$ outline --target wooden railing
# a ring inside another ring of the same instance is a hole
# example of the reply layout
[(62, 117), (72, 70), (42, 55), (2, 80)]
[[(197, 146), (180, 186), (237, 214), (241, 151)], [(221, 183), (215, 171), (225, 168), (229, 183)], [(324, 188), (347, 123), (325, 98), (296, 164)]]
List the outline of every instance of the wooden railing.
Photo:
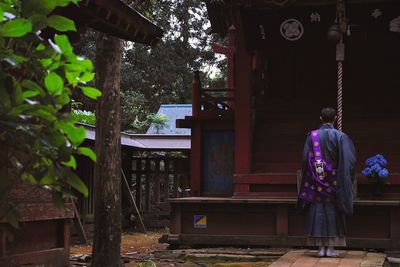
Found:
[(202, 88), (200, 78), (200, 74), (197, 70), (194, 74), (194, 78), (192, 84), (192, 115), (195, 117), (203, 116), (212, 117), (219, 117), (232, 115), (234, 111), (235, 96), (235, 92), (234, 88)]

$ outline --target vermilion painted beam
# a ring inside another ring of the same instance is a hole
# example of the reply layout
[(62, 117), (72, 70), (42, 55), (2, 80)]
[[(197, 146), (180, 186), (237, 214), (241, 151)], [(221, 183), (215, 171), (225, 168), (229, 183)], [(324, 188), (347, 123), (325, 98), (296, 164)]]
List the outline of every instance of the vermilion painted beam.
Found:
[(201, 122), (195, 122), (195, 123), (192, 129), (191, 138), (191, 142), (190, 171), (190, 177), (191, 185), (190, 183), (191, 191), (191, 196), (200, 196), (201, 192), (201, 187), (200, 189), (201, 181)]

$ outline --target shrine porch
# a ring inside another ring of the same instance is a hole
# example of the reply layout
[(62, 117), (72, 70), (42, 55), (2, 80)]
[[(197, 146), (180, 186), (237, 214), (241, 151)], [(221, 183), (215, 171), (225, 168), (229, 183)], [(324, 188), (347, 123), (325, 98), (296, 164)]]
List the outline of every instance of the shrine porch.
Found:
[[(305, 215), (296, 213), (296, 198), (283, 199), (247, 198), (221, 198), (199, 197), (182, 198), (170, 199), (172, 222), (167, 238), (167, 242), (172, 245), (222, 245), (290, 247), (301, 247), (306, 246), (306, 239), (304, 235), (305, 223)], [(356, 200), (354, 216), (347, 219), (347, 242), (348, 248), (371, 248), (389, 250), (400, 250), (400, 200)]]

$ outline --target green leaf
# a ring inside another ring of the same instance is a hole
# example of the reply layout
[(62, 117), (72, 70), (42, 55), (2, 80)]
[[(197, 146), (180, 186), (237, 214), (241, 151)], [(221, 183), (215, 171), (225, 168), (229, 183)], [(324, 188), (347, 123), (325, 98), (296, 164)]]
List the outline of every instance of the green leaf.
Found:
[(38, 85), (34, 82), (30, 80), (23, 80), (21, 83), (22, 87), (30, 90), (33, 91), (37, 92), (41, 95), (45, 95), (45, 93), (43, 89)]
[(32, 16), (28, 17), (28, 20), (31, 21), (32, 25), (32, 31), (35, 32), (36, 32), (43, 29), (47, 27), (47, 18), (45, 15), (41, 14), (33, 14)]
[(95, 99), (96, 99), (100, 96), (102, 95), (101, 91), (100, 91), (97, 89), (93, 87), (90, 87), (82, 86), (80, 87), (83, 93), (90, 98)]
[(67, 174), (67, 180), (66, 178), (67, 183), (71, 185), (74, 188), (80, 192), (86, 197), (88, 196), (88, 189), (86, 186), (78, 176), (77, 176), (72, 172), (70, 172), (68, 176)]
[(8, 3), (4, 3), (0, 2), (0, 6), (4, 12), (8, 12), (15, 15), (16, 13), (15, 9), (12, 7), (14, 6)]
[(3, 9), (0, 7), (0, 21), (3, 21), (4, 15)]
[(73, 144), (78, 145), (83, 142), (86, 137), (86, 132), (84, 127), (77, 127), (71, 122), (59, 121), (55, 123), (56, 128), (59, 129), (66, 134), (68, 138)]
[(96, 162), (97, 158), (96, 155), (92, 149), (88, 147), (79, 147), (78, 149), (78, 153), (82, 155), (84, 155), (88, 157), (94, 162)]
[(80, 72), (78, 73), (85, 71), (85, 69), (83, 65), (78, 61), (68, 64), (65, 64), (65, 68), (66, 72)]
[(93, 63), (90, 61), (92, 60), (86, 59), (82, 60), (80, 60), (78, 61), (80, 65), (81, 64), (84, 68), (85, 67), (86, 70), (90, 72), (93, 71)]
[(65, 35), (56, 35), (54, 39), (55, 39), (55, 42), (58, 46), (62, 52), (62, 53), (66, 55), (71, 55), (69, 54), (73, 53), (73, 49), (69, 41), (67, 36)]
[(37, 183), (37, 182), (35, 178), (32, 174), (25, 172), (21, 175), (21, 178), (22, 180), (30, 183), (34, 185), (38, 184)]
[(75, 170), (77, 165), (76, 162), (75, 157), (72, 155), (71, 154), (69, 161), (67, 162), (62, 162), (63, 165), (73, 168)]
[(79, 80), (78, 80), (80, 72), (74, 72), (66, 71), (65, 74), (66, 77), (68, 82), (74, 87), (79, 83)]
[(52, 185), (54, 182), (54, 177), (53, 177), (49, 175), (46, 175), (40, 179), (39, 184), (42, 185)]
[(56, 5), (61, 7), (65, 7), (69, 5), (71, 1), (72, 0), (56, 0)]
[(61, 107), (69, 103), (70, 103), (70, 97), (68, 96), (69, 95), (64, 93), (58, 96), (56, 96), (55, 100), (56, 104), (60, 105)]
[(22, 94), (23, 99), (24, 99), (36, 96), (40, 94), (40, 92), (31, 90), (27, 90), (29, 91), (24, 91)]
[(36, 47), (36, 48), (37, 51), (41, 51), (45, 50), (46, 47), (41, 43)]
[(40, 61), (43, 67), (47, 69), (53, 62), (54, 61), (50, 58), (42, 58), (44, 59), (40, 59)]
[(32, 26), (31, 22), (25, 19), (24, 19), (18, 18), (20, 19), (16, 19), (6, 22), (0, 29), (0, 36), (7, 37), (21, 37), (32, 31)]
[(22, 1), (21, 2), (22, 6), (21, 4), (22, 15), (26, 17), (28, 17), (36, 13), (39, 14), (47, 15), (51, 13), (54, 9), (56, 7), (55, 2), (54, 0), (32, 0), (24, 1), (26, 0)]
[(94, 76), (94, 73), (90, 72), (86, 72), (81, 75), (79, 80), (82, 82), (88, 82), (92, 80), (93, 80)]
[(3, 106), (5, 110), (9, 110), (11, 107), (11, 101), (10, 96), (7, 91), (5, 87), (1, 84), (0, 85), (0, 107)]
[(58, 31), (62, 32), (71, 31), (76, 31), (75, 23), (71, 20), (65, 17), (57, 15), (53, 15), (48, 18), (48, 26), (57, 30)]
[(59, 61), (57, 61), (53, 63), (48, 67), (48, 70), (52, 71), (56, 70), (61, 66), (61, 62)]
[(16, 106), (15, 106), (6, 114), (9, 116), (17, 116), (26, 111), (32, 109), (36, 108), (35, 107), (34, 105), (24, 104)]
[(54, 72), (50, 72), (45, 78), (45, 85), (48, 90), (51, 94), (57, 95), (61, 94), (63, 89), (64, 85), (62, 78), (57, 74)]
[(54, 115), (52, 113), (41, 108), (37, 109), (35, 109), (27, 112), (27, 114), (36, 116), (37, 117), (44, 119), (48, 121), (54, 121), (56, 119)]

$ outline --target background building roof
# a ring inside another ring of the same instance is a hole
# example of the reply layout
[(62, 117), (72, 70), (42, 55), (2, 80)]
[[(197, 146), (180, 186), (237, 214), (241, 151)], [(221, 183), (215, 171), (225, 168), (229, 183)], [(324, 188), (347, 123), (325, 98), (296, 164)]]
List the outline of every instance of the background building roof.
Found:
[(157, 113), (159, 115), (165, 115), (168, 119), (165, 126), (157, 131), (157, 130), (154, 124), (151, 124), (149, 128), (146, 133), (147, 134), (170, 135), (191, 135), (191, 130), (182, 128), (176, 128), (176, 119), (183, 119), (187, 116), (192, 116), (192, 104), (164, 104), (160, 106), (160, 107)]
[[(175, 150), (173, 151), (182, 150), (189, 150), (191, 147), (191, 139), (190, 135), (172, 135), (164, 134), (166, 135), (157, 134), (159, 135), (137, 134), (133, 134), (121, 133), (121, 145), (123, 146), (135, 148), (141, 150), (151, 150), (156, 151)], [(87, 124), (78, 123), (86, 128), (86, 139), (94, 141), (95, 139), (95, 127)]]

